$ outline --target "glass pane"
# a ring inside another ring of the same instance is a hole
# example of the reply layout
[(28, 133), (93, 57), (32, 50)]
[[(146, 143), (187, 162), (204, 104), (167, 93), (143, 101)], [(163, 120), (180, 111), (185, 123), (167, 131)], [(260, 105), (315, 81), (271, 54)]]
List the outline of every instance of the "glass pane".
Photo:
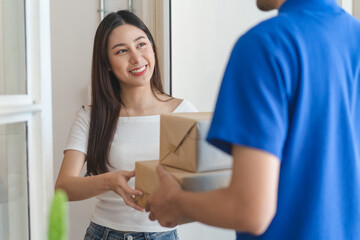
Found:
[(25, 21), (24, 0), (0, 0), (0, 95), (19, 94), (27, 94), (26, 73), (25, 34)]
[(130, 2), (130, 4), (131, 4), (133, 0), (100, 0), (100, 3), (101, 1), (103, 5), (104, 17), (111, 12), (116, 12), (122, 9), (127, 9)]
[(27, 130), (26, 123), (19, 123), (0, 125), (0, 207), (0, 239), (9, 240), (20, 240), (29, 239), (29, 227), (28, 188), (27, 154)]

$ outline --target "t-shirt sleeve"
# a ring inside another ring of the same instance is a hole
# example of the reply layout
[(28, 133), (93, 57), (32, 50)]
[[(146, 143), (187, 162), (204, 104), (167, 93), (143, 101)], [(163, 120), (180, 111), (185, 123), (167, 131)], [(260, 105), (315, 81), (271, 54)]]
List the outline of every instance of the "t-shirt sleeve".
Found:
[(183, 100), (179, 106), (174, 112), (198, 112), (197, 108), (189, 101), (185, 99), (183, 99)]
[(77, 113), (76, 117), (71, 128), (70, 133), (68, 137), (67, 143), (65, 147), (64, 151), (69, 150), (76, 150), (82, 152), (86, 154), (87, 152), (88, 136), (89, 132), (90, 120), (90, 107), (82, 107)]
[(210, 129), (207, 138), (208, 142), (226, 152), (231, 154), (231, 146), (234, 144), (255, 148), (266, 151), (280, 158), (281, 158), (284, 141), (286, 137), (288, 124), (287, 103), (282, 76), (277, 57), (277, 49), (269, 39), (258, 34), (248, 33), (241, 37), (235, 45), (229, 60), (220, 89)]

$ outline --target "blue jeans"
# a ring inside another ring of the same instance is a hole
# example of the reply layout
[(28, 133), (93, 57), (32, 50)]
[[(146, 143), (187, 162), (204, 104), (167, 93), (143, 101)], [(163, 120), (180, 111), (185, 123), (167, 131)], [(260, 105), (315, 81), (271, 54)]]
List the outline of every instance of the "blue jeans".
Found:
[(122, 232), (111, 229), (91, 222), (87, 229), (86, 234), (84, 240), (179, 240), (178, 235), (176, 230), (169, 231), (165, 232)]

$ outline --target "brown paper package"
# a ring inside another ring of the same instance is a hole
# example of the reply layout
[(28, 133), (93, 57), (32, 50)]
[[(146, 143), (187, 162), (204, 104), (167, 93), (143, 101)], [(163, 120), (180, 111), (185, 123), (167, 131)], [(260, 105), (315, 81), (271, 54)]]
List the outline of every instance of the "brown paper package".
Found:
[(225, 169), (230, 169), (232, 164), (231, 156), (226, 154), (207, 143), (205, 139), (210, 126), (210, 122), (213, 114), (209, 112), (197, 112), (195, 113), (176, 113), (164, 114), (160, 116), (160, 164), (193, 172), (201, 172)]
[[(194, 173), (185, 171), (179, 169), (168, 167), (164, 168), (178, 181), (181, 186), (183, 190), (197, 192), (208, 191), (228, 186), (231, 176), (231, 170), (222, 170), (198, 173)], [(159, 164), (159, 160), (152, 160), (148, 161), (140, 161), (136, 162), (135, 171), (135, 188), (143, 192), (142, 196), (136, 199), (137, 204), (145, 208), (146, 201), (148, 196), (157, 188), (159, 182), (156, 170), (157, 165)], [(189, 219), (182, 219), (181, 224), (186, 223), (192, 221)]]

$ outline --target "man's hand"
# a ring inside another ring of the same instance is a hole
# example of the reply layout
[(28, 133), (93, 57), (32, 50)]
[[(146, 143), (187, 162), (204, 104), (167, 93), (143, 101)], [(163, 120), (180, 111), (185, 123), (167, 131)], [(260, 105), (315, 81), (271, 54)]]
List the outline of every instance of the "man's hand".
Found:
[(159, 179), (159, 185), (157, 189), (148, 197), (146, 205), (146, 211), (148, 212), (150, 211), (149, 219), (153, 221), (158, 220), (161, 225), (165, 227), (172, 227), (177, 226), (181, 217), (179, 207), (177, 205), (178, 197), (182, 190), (178, 182), (160, 165), (156, 168)]

